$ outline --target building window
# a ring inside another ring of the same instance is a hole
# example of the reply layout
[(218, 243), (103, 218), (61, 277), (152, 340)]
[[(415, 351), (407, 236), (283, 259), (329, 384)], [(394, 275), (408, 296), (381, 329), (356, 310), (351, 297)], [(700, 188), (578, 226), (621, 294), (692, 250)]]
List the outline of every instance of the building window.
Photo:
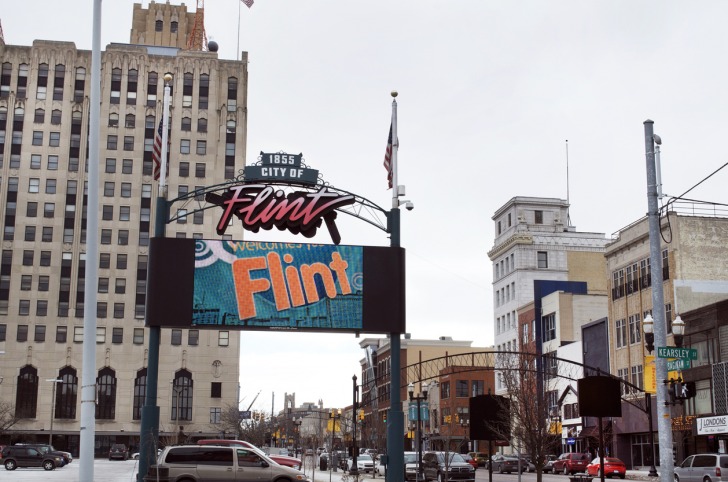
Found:
[(205, 155), (206, 153), (206, 141), (202, 140), (198, 140), (196, 144), (196, 154), (199, 155)]
[(17, 329), (16, 340), (18, 342), (25, 342), (27, 341), (28, 333), (28, 325), (18, 325)]
[(544, 342), (556, 339), (556, 324), (555, 313), (550, 313), (542, 318), (543, 322), (543, 338)]
[(195, 170), (195, 177), (200, 178), (204, 178), (205, 176), (206, 169), (206, 165), (203, 163), (196, 163)]
[(124, 303), (114, 303), (114, 318), (119, 319), (125, 318), (124, 317), (124, 307), (125, 307)]
[(15, 416), (19, 418), (36, 418), (39, 378), (37, 374), (37, 369), (31, 366), (27, 365), (21, 368), (17, 381), (17, 386), (15, 408)]
[(221, 346), (229, 346), (229, 331), (219, 331), (218, 334), (218, 345)]
[(213, 424), (217, 424), (221, 423), (222, 411), (223, 410), (219, 407), (211, 407), (210, 410), (210, 423)]
[(179, 163), (179, 177), (189, 177), (189, 162), (183, 161)]
[(67, 326), (57, 326), (56, 331), (56, 342), (59, 343), (66, 343), (67, 339)]
[(195, 330), (191, 329), (188, 332), (188, 345), (191, 346), (197, 346), (199, 343), (199, 330)]
[(123, 328), (121, 327), (113, 327), (112, 332), (112, 343), (115, 344), (119, 344), (123, 343)]
[(48, 306), (48, 301), (46, 300), (37, 300), (36, 311), (36, 316), (40, 317), (43, 316), (47, 316)]
[(463, 397), (469, 397), (468, 382), (467, 380), (456, 380), (456, 397), (460, 398)]
[(183, 369), (176, 372), (172, 388), (172, 397), (171, 420), (192, 420), (193, 392), (193, 383), (190, 371)]
[(61, 370), (59, 378), (64, 381), (58, 384), (56, 392), (56, 404), (55, 419), (76, 419), (76, 412), (78, 388), (78, 379), (74, 368), (66, 367)]
[(440, 398), (442, 399), (446, 399), (450, 398), (450, 382), (442, 382), (440, 385)]
[(632, 315), (628, 317), (630, 344), (641, 343), (641, 331), (640, 314)]
[(471, 391), (471, 395), (469, 395), (473, 397), (477, 396), (485, 394), (484, 393), (484, 381), (482, 380), (472, 380), (471, 385), (472, 390)]
[(105, 367), (99, 371), (98, 377), (96, 381), (97, 396), (96, 405), (96, 419), (107, 420), (111, 420), (115, 419), (115, 407), (117, 380), (115, 376), (115, 371), (109, 367)]
[(118, 136), (114, 135), (108, 135), (107, 138), (107, 144), (106, 148), (109, 150), (115, 150), (117, 149), (118, 141)]
[(616, 348), (620, 348), (627, 345), (626, 324), (625, 319), (620, 319), (615, 321), (615, 336)]
[(190, 152), (190, 140), (188, 139), (181, 139), (180, 142), (180, 153), (183, 154), (189, 154)]
[(133, 335), (133, 343), (136, 344), (140, 344), (138, 345), (144, 344), (144, 328), (134, 328)]
[(146, 368), (137, 371), (137, 373), (134, 384), (133, 411), (133, 420), (140, 420), (141, 416), (142, 408), (145, 404), (146, 394), (147, 377)]
[(182, 344), (182, 330), (180, 329), (172, 329), (171, 332), (171, 345), (176, 346), (178, 346)]
[(82, 343), (83, 341), (83, 326), (74, 326), (74, 337), (73, 339), (74, 343)]
[(544, 251), (538, 251), (537, 254), (537, 265), (538, 269), (547, 269), (548, 267), (548, 253)]
[(543, 211), (541, 210), (536, 210), (535, 213), (535, 224), (543, 224)]

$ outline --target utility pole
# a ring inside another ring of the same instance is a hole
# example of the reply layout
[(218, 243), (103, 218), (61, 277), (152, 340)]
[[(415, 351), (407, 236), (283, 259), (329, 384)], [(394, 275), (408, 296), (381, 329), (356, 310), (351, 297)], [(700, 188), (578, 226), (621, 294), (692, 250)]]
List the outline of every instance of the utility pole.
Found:
[[(656, 166), (655, 161), (655, 137), (653, 129), (653, 121), (648, 119), (644, 123), (647, 181), (648, 215), (652, 300), (652, 315), (654, 319), (654, 329), (655, 345), (658, 349), (667, 346), (667, 334), (663, 288), (661, 245)], [(672, 482), (674, 465), (673, 458), (673, 447), (672, 426), (669, 401), (668, 387), (665, 382), (667, 378), (667, 359), (655, 357), (658, 438), (660, 450), (660, 482)]]

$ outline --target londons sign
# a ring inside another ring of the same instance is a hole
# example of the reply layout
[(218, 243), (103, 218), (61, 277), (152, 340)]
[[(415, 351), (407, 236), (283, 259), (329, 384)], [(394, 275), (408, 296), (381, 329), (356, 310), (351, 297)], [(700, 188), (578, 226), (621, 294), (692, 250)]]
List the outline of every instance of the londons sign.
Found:
[(724, 415), (719, 416), (705, 417), (697, 418), (697, 431), (698, 435), (723, 434), (728, 432), (728, 416)]

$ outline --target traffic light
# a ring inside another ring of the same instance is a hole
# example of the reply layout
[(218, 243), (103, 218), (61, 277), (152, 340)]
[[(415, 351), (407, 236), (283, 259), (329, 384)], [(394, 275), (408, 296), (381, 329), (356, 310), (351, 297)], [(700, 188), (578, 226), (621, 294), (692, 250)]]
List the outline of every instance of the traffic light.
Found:
[(358, 413), (358, 419), (361, 421), (365, 420), (364, 419), (364, 410), (362, 409), (360, 409)]
[(682, 394), (684, 399), (688, 399), (692, 398), (696, 396), (696, 385), (694, 381), (690, 381), (692, 382), (685, 382), (683, 385), (682, 390)]

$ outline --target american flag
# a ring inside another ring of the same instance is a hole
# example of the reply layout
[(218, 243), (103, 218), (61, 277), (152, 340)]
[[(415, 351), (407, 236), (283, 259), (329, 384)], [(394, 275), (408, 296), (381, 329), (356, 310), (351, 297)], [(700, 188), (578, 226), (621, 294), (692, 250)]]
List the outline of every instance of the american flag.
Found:
[(161, 172), (161, 161), (163, 122), (160, 118), (158, 130), (155, 135), (153, 149), (152, 154), (154, 165), (153, 174), (154, 180), (159, 180)]
[(243, 3), (249, 8), (251, 8), (254, 3), (254, 0), (242, 0)]
[(393, 172), (391, 159), (392, 153), (392, 125), (390, 125), (389, 135), (383, 164), (388, 173), (387, 177), (388, 181), (388, 187), (391, 189), (393, 186)]

